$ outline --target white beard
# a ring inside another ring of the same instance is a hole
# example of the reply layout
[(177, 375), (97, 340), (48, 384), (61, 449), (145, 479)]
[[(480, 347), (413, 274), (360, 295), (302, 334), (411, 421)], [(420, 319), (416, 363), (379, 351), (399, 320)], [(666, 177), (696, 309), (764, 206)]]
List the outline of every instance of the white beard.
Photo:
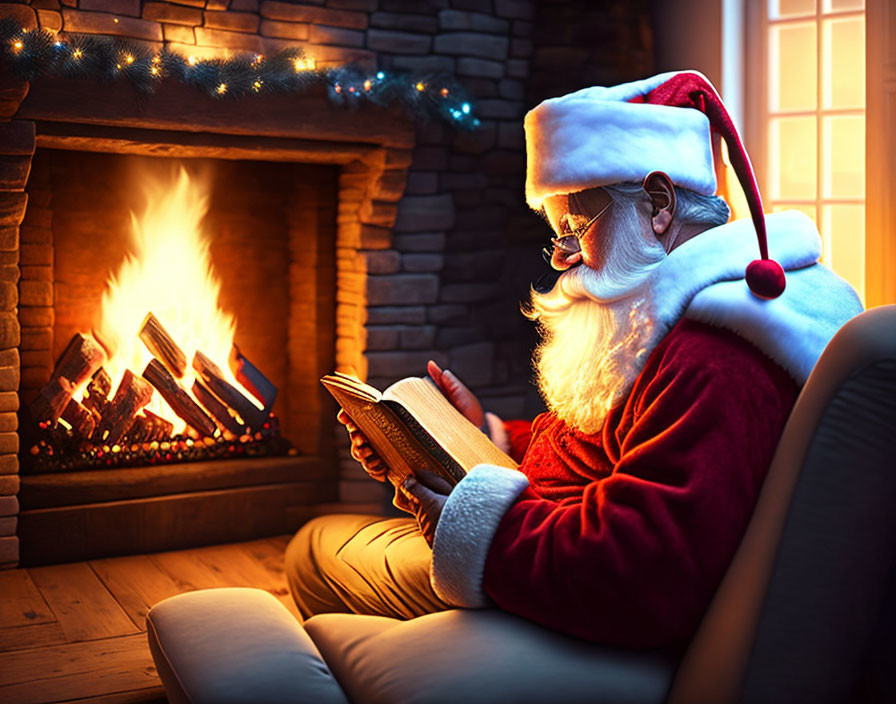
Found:
[(527, 315), (538, 321), (544, 339), (536, 350), (534, 360), (540, 390), (548, 408), (569, 425), (586, 433), (595, 433), (601, 429), (608, 413), (629, 391), (656, 343), (652, 311), (652, 292), (646, 284), (652, 272), (667, 256), (657, 241), (646, 241), (641, 232), (636, 213), (632, 212), (628, 217), (615, 217), (610, 230), (614, 234), (606, 264), (598, 272), (582, 264), (563, 273), (550, 293), (542, 294), (533, 291)]

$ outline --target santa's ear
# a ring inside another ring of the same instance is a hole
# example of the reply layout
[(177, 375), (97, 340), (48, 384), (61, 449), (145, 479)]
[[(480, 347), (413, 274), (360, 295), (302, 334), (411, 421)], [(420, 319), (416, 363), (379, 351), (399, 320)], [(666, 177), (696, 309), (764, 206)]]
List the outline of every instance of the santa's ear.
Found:
[(659, 236), (665, 233), (672, 221), (675, 213), (676, 201), (675, 189), (669, 177), (662, 171), (653, 171), (645, 177), (642, 187), (650, 199), (652, 205), (651, 224), (655, 234)]

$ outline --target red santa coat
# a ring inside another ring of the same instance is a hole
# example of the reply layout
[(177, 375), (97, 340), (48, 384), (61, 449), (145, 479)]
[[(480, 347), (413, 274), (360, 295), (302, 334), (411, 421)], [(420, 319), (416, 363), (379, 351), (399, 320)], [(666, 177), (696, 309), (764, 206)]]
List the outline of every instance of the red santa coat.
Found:
[[(723, 575), (745, 529), (764, 476), (797, 393), (796, 381), (754, 346), (730, 332), (687, 320), (680, 322), (655, 349), (625, 401), (610, 412), (600, 433), (586, 434), (572, 429), (552, 414), (543, 414), (533, 422), (531, 440), (519, 467), (531, 484), (504, 516), (492, 540), (484, 575), (483, 588), (500, 608), (583, 638), (635, 647), (663, 646), (685, 640), (692, 632)], [(571, 580), (570, 565), (577, 565)]]
[(539, 416), (528, 431), (518, 423), (507, 424), (513, 450), (521, 460), (520, 471), (479, 464), (451, 491), (435, 533), (431, 578), (436, 594), (449, 603), (470, 608), (492, 604), (555, 629), (594, 641), (634, 647), (657, 647), (678, 645), (693, 632), (737, 548), (796, 394), (832, 334), (862, 308), (851, 288), (820, 265), (812, 265), (820, 253), (817, 232), (808, 220), (793, 213), (767, 217), (773, 256), (788, 269), (788, 290), (779, 300), (758, 302), (732, 271), (745, 257), (738, 247), (752, 231), (732, 223), (700, 235), (672, 253), (655, 279), (657, 338), (649, 358), (622, 403), (612, 409), (599, 433), (587, 434), (571, 428), (551, 413)]

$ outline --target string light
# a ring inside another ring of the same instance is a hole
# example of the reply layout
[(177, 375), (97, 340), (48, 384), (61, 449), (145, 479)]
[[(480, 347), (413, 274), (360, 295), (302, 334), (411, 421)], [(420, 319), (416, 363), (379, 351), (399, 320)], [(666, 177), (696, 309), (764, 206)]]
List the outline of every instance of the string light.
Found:
[(119, 23), (119, 19), (116, 17), (114, 18), (113, 19), (113, 23), (117, 24)]
[(305, 57), (298, 57), (293, 60), (293, 64), (296, 72), (298, 73), (303, 71), (312, 70), (315, 68), (315, 63), (314, 59)]
[[(0, 62), (4, 54), (10, 59), (12, 71), (26, 80), (35, 75), (66, 76), (66, 59), (80, 63), (78, 76), (102, 78), (109, 69), (138, 87), (151, 93), (163, 81), (179, 81), (221, 96), (242, 96), (263, 93), (305, 94), (318, 86), (328, 87), (331, 101), (341, 105), (356, 105), (362, 97), (380, 106), (400, 104), (413, 113), (437, 116), (460, 128), (474, 128), (479, 122), (474, 115), (471, 103), (464, 101), (464, 91), (455, 81), (427, 76), (408, 76), (407, 72), (378, 70), (368, 74), (356, 66), (317, 68), (316, 60), (303, 54), (298, 47), (284, 49), (271, 59), (260, 53), (221, 58), (209, 64), (206, 59), (184, 54), (168, 63), (170, 48), (143, 57), (142, 45), (135, 41), (114, 37), (95, 36), (88, 47), (78, 46), (47, 29), (35, 29), (28, 33), (16, 23), (0, 20)], [(422, 94), (441, 96), (442, 100), (434, 101), (413, 98)], [(196, 72), (184, 69), (202, 64), (214, 70)], [(290, 76), (307, 71), (314, 71), (302, 80), (293, 80)], [(137, 64), (149, 70), (130, 71), (129, 67)]]

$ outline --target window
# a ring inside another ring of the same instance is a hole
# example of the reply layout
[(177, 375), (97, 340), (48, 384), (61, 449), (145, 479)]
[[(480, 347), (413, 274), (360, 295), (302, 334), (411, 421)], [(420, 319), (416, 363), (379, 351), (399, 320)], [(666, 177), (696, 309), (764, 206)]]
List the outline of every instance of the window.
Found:
[(746, 64), (765, 68), (757, 78), (748, 70), (748, 94), (753, 97), (752, 142), (758, 150), (754, 157), (767, 212), (798, 208), (817, 222), (824, 242), (823, 262), (852, 284), (864, 301), (866, 261), (865, 221), (865, 0), (769, 0), (756, 3), (751, 25), (759, 31), (751, 56), (757, 60)]

